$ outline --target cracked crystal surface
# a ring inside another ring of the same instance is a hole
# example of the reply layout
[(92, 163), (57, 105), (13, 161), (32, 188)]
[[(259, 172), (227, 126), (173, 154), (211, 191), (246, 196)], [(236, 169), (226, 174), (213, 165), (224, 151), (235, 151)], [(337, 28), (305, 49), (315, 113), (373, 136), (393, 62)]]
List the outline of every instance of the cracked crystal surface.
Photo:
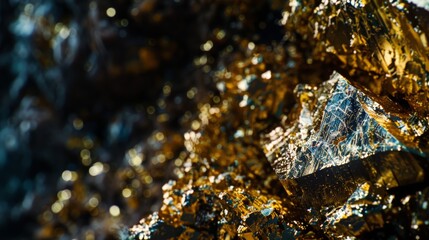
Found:
[[(362, 159), (380, 152), (397, 151), (409, 151), (419, 153), (419, 149), (408, 146), (397, 139), (374, 118), (364, 109), (376, 105), (369, 97), (352, 86), (339, 73), (334, 73), (329, 80), (318, 87), (298, 86), (298, 88), (308, 89), (299, 92), (297, 97), (301, 102), (297, 109), (300, 113), (291, 112), (290, 115), (295, 115), (300, 117), (283, 126), (279, 126), (266, 135), (262, 141), (267, 157), (280, 179), (292, 179), (307, 175), (328, 167), (342, 165), (357, 159)], [(385, 112), (380, 108), (377, 113), (380, 120)]]

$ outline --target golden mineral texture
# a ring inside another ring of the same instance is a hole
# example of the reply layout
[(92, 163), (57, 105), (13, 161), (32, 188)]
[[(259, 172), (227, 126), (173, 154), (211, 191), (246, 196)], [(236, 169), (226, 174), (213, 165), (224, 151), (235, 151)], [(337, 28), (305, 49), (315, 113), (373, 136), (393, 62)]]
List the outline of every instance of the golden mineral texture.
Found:
[(306, 39), (311, 39), (314, 59), (319, 59), (323, 61), (331, 61), (344, 71), (348, 75), (353, 76), (352, 83), (361, 87), (382, 98), (388, 98), (400, 103), (407, 110), (423, 117), (427, 115), (428, 89), (428, 60), (427, 39), (429, 32), (427, 24), (429, 17), (426, 13), (414, 5), (401, 1), (290, 1), (288, 11), (284, 12), (284, 20), (286, 27), (292, 31), (296, 31)]
[[(220, 95), (216, 102), (200, 103), (195, 126), (184, 134), (186, 152), (179, 178), (163, 186), (163, 203), (160, 210), (143, 219), (128, 231), (128, 239), (351, 239), (408, 238), (423, 239), (429, 237), (428, 190), (429, 160), (428, 156), (429, 124), (429, 50), (428, 46), (429, 20), (428, 2), (419, 1), (419, 6), (405, 1), (339, 1), (291, 0), (284, 3), (273, 1), (272, 8), (283, 10), (279, 24), (283, 26), (283, 37), (276, 42), (262, 43), (235, 35), (236, 49), (226, 48), (221, 54), (217, 68), (212, 70)], [(210, 48), (216, 47), (216, 43), (210, 42)]]

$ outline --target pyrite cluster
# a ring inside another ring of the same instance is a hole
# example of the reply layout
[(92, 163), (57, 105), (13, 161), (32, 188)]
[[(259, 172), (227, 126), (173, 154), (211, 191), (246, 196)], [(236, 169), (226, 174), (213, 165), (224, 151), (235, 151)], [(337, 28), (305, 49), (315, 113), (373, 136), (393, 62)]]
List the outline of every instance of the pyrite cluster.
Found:
[(258, 44), (243, 38), (241, 48), (233, 52), (225, 52), (232, 60), (214, 72), (218, 88), (221, 94), (219, 103), (201, 107), (199, 117), (200, 127), (185, 133), (185, 145), (189, 154), (184, 163), (182, 177), (163, 186), (164, 200), (160, 211), (152, 214), (130, 229), (130, 239), (161, 239), (172, 238), (231, 239), (237, 237), (245, 239), (371, 238), (408, 237), (422, 238), (429, 235), (428, 194), (428, 121), (429, 51), (428, 44), (429, 11), (421, 6), (402, 1), (289, 1), (283, 5), (281, 24), (284, 29), (282, 40), (268, 44)]

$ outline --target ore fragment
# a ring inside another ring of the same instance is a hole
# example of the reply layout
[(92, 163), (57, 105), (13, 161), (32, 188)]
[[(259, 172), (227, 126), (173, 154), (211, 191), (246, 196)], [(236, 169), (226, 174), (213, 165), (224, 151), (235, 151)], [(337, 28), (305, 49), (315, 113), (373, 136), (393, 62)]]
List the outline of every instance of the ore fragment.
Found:
[[(324, 1), (320, 2), (309, 0), (296, 5), (287, 14), (286, 25), (289, 29), (297, 31), (304, 36), (313, 36), (314, 58), (329, 61), (333, 61), (346, 73), (353, 76), (353, 83), (364, 87), (378, 96), (391, 98), (416, 113), (421, 117), (426, 117), (429, 111), (426, 107), (428, 103), (429, 67), (429, 58), (427, 54), (427, 40), (429, 32), (427, 26), (428, 17), (425, 13), (411, 4), (404, 2), (374, 0), (370, 1)], [(419, 18), (417, 22), (411, 18)]]
[[(378, 122), (380, 118), (376, 119), (365, 110), (376, 104), (369, 97), (349, 84), (340, 74), (334, 73), (330, 80), (313, 89), (310, 96), (303, 98), (304, 92), (300, 92), (297, 97), (301, 99), (300, 107), (289, 115), (300, 116), (296, 120), (282, 126), (277, 127), (265, 136), (263, 143), (267, 157), (278, 176), (290, 198), (303, 207), (309, 207), (320, 210), (325, 206), (336, 206), (347, 200), (354, 191), (362, 184), (369, 182), (374, 185), (388, 189), (420, 182), (427, 180), (428, 170), (424, 152), (413, 145), (399, 140)], [(381, 117), (385, 113), (381, 107), (377, 112)]]
[(34, 232), (36, 217), (41, 226), (36, 235), (39, 239), (66, 238), (92, 239), (116, 237), (116, 225), (136, 223), (138, 218), (145, 217), (126, 233), (130, 239), (215, 239), (402, 238), (427, 238), (429, 234), (428, 193), (429, 112), (428, 107), (428, 48), (429, 18), (427, 1), (384, 1), (380, 0), (358, 1), (309, 0), (293, 1), (161, 1), (146, 0), (126, 1), (98, 0), (86, 1), (0, 1), (0, 68), (3, 80), (0, 126), (0, 169), (5, 185), (0, 203), (0, 229), (12, 232), (1, 236), (20, 238), (19, 233)]
[[(234, 224), (220, 226), (233, 236), (250, 239), (258, 237), (267, 238), (304, 238), (389, 237), (397, 235), (404, 238), (412, 236), (427, 236), (427, 228), (421, 220), (426, 218), (419, 213), (426, 205), (422, 191), (428, 183), (428, 100), (427, 11), (405, 2), (389, 1), (309, 1), (290, 1), (285, 4), (281, 23), (285, 25), (284, 45), (287, 55), (280, 51), (278, 59), (284, 59), (284, 69), (273, 63), (265, 64), (264, 54), (257, 51), (250, 56), (259, 44), (242, 43), (250, 47), (239, 61), (231, 63), (218, 72), (217, 85), (228, 112), (221, 110), (216, 117), (230, 122), (208, 120), (204, 131), (187, 136), (201, 136), (186, 148), (200, 157), (207, 156), (207, 148), (233, 149), (230, 145), (259, 142), (255, 148), (263, 150), (268, 161), (284, 188), (278, 190), (279, 199), (270, 190), (264, 195), (281, 203), (279, 208), (255, 201), (255, 192), (247, 189), (241, 192), (235, 187), (243, 182), (229, 179), (230, 188), (205, 180), (204, 175), (213, 180), (216, 171), (230, 164), (225, 170), (231, 177), (243, 166), (243, 162), (226, 161), (228, 154), (208, 154), (213, 156), (205, 175), (195, 170), (191, 186), (203, 186), (207, 193), (218, 192), (220, 206), (214, 203), (212, 213), (228, 206), (232, 207), (224, 217)], [(196, 212), (182, 209), (175, 212), (194, 227)], [(190, 177), (186, 175), (179, 180), (175, 188), (184, 189)], [(166, 205), (161, 211), (184, 208), (186, 203)], [(229, 141), (218, 141), (217, 127), (225, 133)], [(243, 174), (241, 180), (253, 179), (252, 173), (262, 173), (256, 166), (257, 172)], [(283, 69), (285, 74), (273, 74), (268, 68)], [(267, 189), (252, 180), (252, 189)], [(173, 224), (176, 219), (169, 214), (162, 216)], [(191, 195), (200, 196), (200, 190), (194, 189)], [(403, 222), (395, 219), (398, 215), (405, 215)], [(197, 169), (200, 165), (194, 161), (189, 165)], [(239, 156), (249, 149), (245, 147), (238, 152)], [(283, 209), (283, 215), (273, 216)], [(152, 226), (147, 220), (142, 226)], [(234, 117), (228, 111), (237, 111)], [(335, 70), (330, 79), (325, 78)]]

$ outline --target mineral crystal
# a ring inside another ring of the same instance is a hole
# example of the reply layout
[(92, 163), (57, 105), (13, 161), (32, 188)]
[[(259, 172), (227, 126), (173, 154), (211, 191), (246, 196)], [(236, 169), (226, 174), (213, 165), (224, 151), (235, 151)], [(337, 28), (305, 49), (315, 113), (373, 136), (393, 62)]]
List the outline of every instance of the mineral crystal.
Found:
[[(298, 119), (285, 120), (292, 123), (291, 126), (278, 127), (269, 133), (263, 143), (267, 156), (280, 179), (298, 178), (328, 167), (342, 165), (357, 159), (362, 159), (379, 152), (396, 151), (418, 151), (418, 149), (408, 148), (378, 123), (365, 109), (375, 106), (374, 102), (366, 95), (359, 91), (338, 74), (334, 73), (330, 80), (317, 87), (299, 85), (296, 90), (298, 94), (297, 98), (301, 101), (296, 113), (291, 111), (290, 116), (298, 116)], [(386, 116), (386, 112), (381, 107), (377, 109), (381, 119)]]
[[(223, 105), (215, 117), (209, 116), (204, 126), (188, 149), (193, 155), (210, 159), (203, 171), (190, 177), (189, 173), (201, 168), (199, 161), (192, 161), (184, 175), (172, 188), (181, 191), (182, 199), (200, 199), (213, 207), (212, 211), (204, 212), (205, 228), (198, 227), (198, 206), (186, 211), (189, 202), (174, 200), (170, 187), (165, 196), (171, 200), (162, 207), (159, 215), (171, 226), (188, 225), (175, 236), (192, 237), (197, 235), (184, 235), (188, 228), (208, 230), (209, 222), (217, 221), (211, 228), (224, 230), (229, 235), (212, 235), (223, 238), (238, 236), (244, 238), (335, 238), (356, 237), (423, 236), (427, 235), (426, 216), (421, 211), (427, 207), (426, 189), (429, 167), (427, 154), (429, 61), (427, 44), (428, 22), (427, 11), (407, 2), (371, 1), (289, 1), (285, 5), (281, 21), (286, 30), (284, 37), (286, 53), (278, 51), (278, 58), (284, 60), (285, 67), (280, 69), (278, 63), (265, 63), (268, 50), (252, 44), (250, 52), (256, 52), (218, 72), (218, 87), (222, 93)], [(254, 182), (254, 170), (241, 172), (242, 166), (249, 164), (249, 143), (254, 150), (264, 151), (266, 158), (258, 158), (260, 162), (269, 161), (276, 175), (259, 175), (282, 183), (284, 190), (271, 188)], [(132, 229), (133, 236), (152, 237), (161, 229), (147, 230), (157, 225), (151, 222), (151, 217)], [(238, 161), (226, 160), (231, 157), (229, 150), (222, 155), (211, 154), (205, 147), (229, 149), (237, 144), (241, 146), (234, 154), (247, 156)], [(215, 184), (221, 171), (232, 177), (226, 184)], [(408, 216), (403, 220), (393, 220), (404, 214)], [(214, 220), (215, 214), (228, 222)], [(255, 220), (249, 221), (249, 213), (254, 214)], [(226, 132), (218, 136), (216, 128)], [(261, 193), (266, 198), (256, 201)], [(285, 75), (272, 70), (282, 69)], [(270, 205), (274, 200), (281, 205)], [(200, 191), (207, 191), (203, 198)], [(220, 141), (219, 136), (229, 139)], [(193, 187), (193, 191), (182, 191)], [(302, 69), (312, 69), (311, 73)], [(237, 108), (235, 100), (240, 101)], [(219, 199), (214, 202), (208, 199)]]
[[(303, 86), (299, 85), (296, 90), (301, 105), (289, 114), (299, 118), (287, 120), (285, 126), (279, 126), (266, 135), (262, 141), (267, 157), (292, 199), (300, 194), (307, 196), (300, 201), (313, 201), (309, 206), (316, 206), (322, 204), (323, 200), (328, 202), (345, 200), (339, 196), (345, 197), (363, 180), (379, 183), (389, 188), (422, 181), (424, 173), (417, 160), (426, 155), (411, 142), (402, 142), (381, 125), (395, 127), (384, 123), (391, 120), (385, 110), (368, 96), (349, 84), (340, 74), (334, 73), (329, 81), (325, 82), (318, 87)], [(291, 192), (291, 188), (302, 188), (298, 193), (296, 190)], [(315, 197), (316, 192), (319, 196)], [(353, 161), (362, 161), (358, 163)]]

